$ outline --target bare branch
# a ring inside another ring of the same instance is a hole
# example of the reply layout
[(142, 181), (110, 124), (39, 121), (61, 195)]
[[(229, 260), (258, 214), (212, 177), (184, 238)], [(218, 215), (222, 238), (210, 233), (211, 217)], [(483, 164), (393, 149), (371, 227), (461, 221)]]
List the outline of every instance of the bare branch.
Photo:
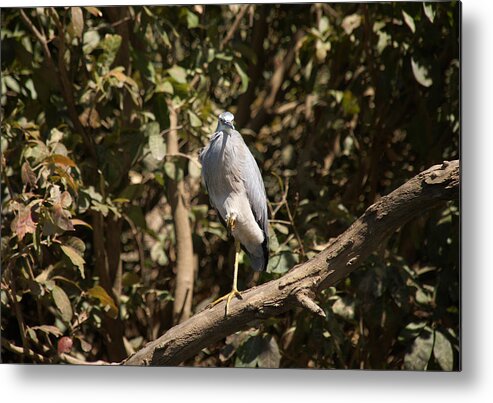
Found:
[(226, 35), (223, 39), (220, 44), (220, 50), (224, 49), (225, 45), (233, 38), (234, 34), (238, 28), (241, 21), (246, 13), (250, 7), (250, 5), (246, 5), (242, 6), (234, 21)]

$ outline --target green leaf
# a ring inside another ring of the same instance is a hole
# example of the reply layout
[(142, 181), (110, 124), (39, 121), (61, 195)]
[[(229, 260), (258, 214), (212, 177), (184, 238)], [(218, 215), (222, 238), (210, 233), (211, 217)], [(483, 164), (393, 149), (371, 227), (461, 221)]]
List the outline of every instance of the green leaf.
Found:
[(402, 14), (405, 22), (413, 33), (415, 33), (415, 26), (414, 19), (408, 14), (403, 10), (402, 9)]
[(176, 180), (174, 181), (179, 181), (183, 179), (183, 175), (184, 175), (183, 169), (180, 165), (179, 162), (167, 161), (164, 165), (164, 170), (169, 179)]
[(122, 285), (125, 286), (131, 286), (140, 283), (141, 279), (139, 275), (138, 275), (134, 272), (125, 272), (122, 277)]
[(425, 87), (430, 87), (433, 83), (432, 79), (430, 78), (429, 77), (428, 69), (426, 67), (418, 65), (419, 64), (413, 60), (415, 59), (411, 58), (411, 64), (413, 73), (415, 78), (417, 82)]
[(281, 357), (278, 345), (274, 337), (270, 335), (265, 336), (267, 337), (263, 337), (262, 344), (262, 350), (258, 357), (258, 368), (279, 368)]
[(298, 262), (298, 255), (292, 253), (291, 250), (282, 250), (274, 254), (269, 260), (267, 268), (267, 272), (269, 273), (284, 274)]
[(99, 285), (97, 285), (87, 291), (88, 295), (95, 298), (99, 300), (100, 304), (104, 306), (107, 310), (108, 315), (114, 319), (116, 319), (118, 315), (118, 309), (114, 301), (108, 294), (104, 288)]
[(174, 89), (172, 84), (167, 80), (163, 80), (157, 84), (155, 90), (156, 93), (167, 93), (173, 95), (174, 93)]
[(337, 299), (332, 306), (332, 311), (337, 315), (348, 321), (352, 321), (354, 319), (355, 311), (355, 302), (348, 297), (343, 297)]
[(449, 340), (439, 331), (435, 331), (435, 337), (433, 349), (433, 353), (435, 358), (439, 364), (441, 368), (445, 371), (453, 371), (453, 349), (451, 344)]
[(188, 9), (186, 10), (187, 12), (186, 16), (187, 20), (187, 25), (189, 29), (195, 28), (197, 27), (199, 23), (199, 19), (197, 15), (189, 10)]
[(189, 117), (190, 123), (192, 127), (200, 127), (202, 126), (202, 122), (198, 116), (193, 112), (189, 110), (187, 112)]
[(188, 163), (188, 174), (193, 178), (200, 178), (201, 176), (201, 170), (200, 166), (196, 162), (189, 160)]
[(151, 154), (156, 160), (161, 161), (165, 157), (166, 153), (166, 145), (162, 136), (158, 134), (159, 135), (153, 135), (149, 137), (149, 149), (150, 147)]
[(256, 367), (267, 368), (278, 368), (280, 363), (281, 356), (279, 350), (276, 340), (270, 335), (266, 334), (262, 335), (255, 334), (250, 337), (242, 344), (238, 347), (235, 363), (235, 367), (247, 367), (252, 368)]
[(409, 352), (405, 355), (404, 360), (404, 368), (408, 370), (426, 370), (429, 361), (432, 353), (433, 347), (433, 335), (430, 328), (425, 328), (420, 334), (414, 341)]
[(106, 34), (103, 40), (99, 44), (99, 48), (103, 49), (103, 53), (98, 57), (98, 63), (103, 64), (108, 69), (114, 61), (117, 53), (121, 45), (122, 39), (121, 35), (113, 34)]
[(152, 247), (150, 251), (150, 256), (153, 262), (155, 262), (162, 266), (163, 266), (167, 265), (169, 261), (164, 246), (161, 242), (156, 242)]
[(93, 50), (97, 48), (100, 42), (100, 36), (97, 30), (89, 30), (84, 33), (83, 38), (83, 45), (82, 49), (84, 54), (86, 55), (91, 54)]
[(82, 278), (85, 278), (84, 271), (84, 267), (85, 261), (78, 250), (77, 250), (71, 246), (66, 245), (62, 245), (60, 246), (65, 255), (69, 258), (74, 266), (77, 266), (81, 274)]
[(53, 299), (55, 303), (61, 314), (62, 319), (66, 322), (70, 322), (72, 318), (73, 314), (72, 306), (68, 297), (64, 290), (58, 286), (54, 285), (51, 291)]
[(248, 76), (238, 63), (234, 63), (236, 69), (241, 80), (241, 85), (238, 94), (242, 94), (243, 93), (247, 90), (249, 82), (249, 78)]
[(66, 238), (65, 244), (76, 250), (79, 255), (82, 256), (84, 255), (86, 247), (85, 243), (79, 238), (73, 236)]
[(187, 74), (185, 69), (177, 65), (175, 65), (167, 70), (168, 73), (177, 83), (184, 84), (187, 82)]

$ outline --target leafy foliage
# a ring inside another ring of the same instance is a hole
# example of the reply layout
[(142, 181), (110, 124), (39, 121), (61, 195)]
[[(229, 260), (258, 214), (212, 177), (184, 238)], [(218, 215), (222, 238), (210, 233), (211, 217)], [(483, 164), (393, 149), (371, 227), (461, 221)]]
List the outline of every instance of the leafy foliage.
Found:
[[(61, 362), (69, 356), (79, 361), (119, 361), (172, 326), (171, 310), (176, 274), (176, 246), (171, 207), (166, 195), (170, 180), (184, 180), (197, 264), (193, 303), (195, 312), (231, 287), (233, 247), (201, 187), (197, 154), (215, 128), (216, 115), (227, 108), (235, 113), (237, 125), (262, 169), (270, 204), (271, 256), (267, 272), (253, 280), (263, 282), (281, 276), (294, 265), (312, 257), (346, 228), (371, 204), (425, 168), (459, 156), (459, 3), (408, 3), (130, 7), (113, 8), (79, 7), (2, 10), (1, 146), (2, 150), (2, 270), (1, 297), (2, 359), (6, 362)], [(319, 295), (327, 321), (303, 311), (291, 312), (234, 335), (200, 353), (186, 365), (211, 366), (410, 369), (455, 370), (459, 368), (459, 205), (458, 200), (402, 226), (363, 266), (343, 282)], [(180, 155), (169, 155), (166, 141), (170, 107), (179, 114)], [(253, 284), (246, 256), (241, 258), (240, 290)]]

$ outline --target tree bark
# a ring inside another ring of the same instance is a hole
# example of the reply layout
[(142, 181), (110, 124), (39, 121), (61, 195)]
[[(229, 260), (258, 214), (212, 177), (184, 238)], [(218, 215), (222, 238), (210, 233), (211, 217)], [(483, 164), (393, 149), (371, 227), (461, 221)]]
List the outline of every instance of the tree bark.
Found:
[(363, 215), (325, 249), (312, 259), (295, 267), (281, 278), (247, 290), (242, 293), (243, 300), (234, 299), (229, 306), (229, 314), (225, 317), (225, 304), (221, 303), (210, 309), (206, 309), (188, 320), (172, 328), (161, 337), (150, 343), (123, 362), (124, 365), (177, 365), (196, 354), (205, 347), (241, 329), (253, 320), (270, 318), (298, 306), (303, 307), (316, 314), (325, 317), (325, 312), (313, 301), (316, 294), (327, 287), (332, 286), (352, 272), (396, 230), (413, 218), (420, 216), (426, 211), (441, 205), (448, 200), (457, 200), (459, 189), (459, 160), (434, 166), (416, 176), (391, 193), (369, 207)]
[[(173, 311), (173, 322), (177, 324), (189, 318), (191, 313), (193, 288), (194, 282), (194, 268), (193, 247), (191, 229), (189, 219), (189, 213), (185, 197), (185, 193), (184, 184), (182, 179), (170, 180), (168, 187), (168, 194), (173, 216), (176, 244), (176, 280)], [(170, 128), (167, 141), (168, 151), (170, 155), (178, 154), (179, 150), (177, 129), (178, 123), (177, 111), (169, 104), (170, 120)]]

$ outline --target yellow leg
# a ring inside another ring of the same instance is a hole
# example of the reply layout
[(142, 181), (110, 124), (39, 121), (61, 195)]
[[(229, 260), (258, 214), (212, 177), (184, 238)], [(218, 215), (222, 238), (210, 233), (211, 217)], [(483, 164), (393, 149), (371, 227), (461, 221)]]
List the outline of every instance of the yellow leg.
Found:
[(236, 251), (235, 254), (234, 269), (234, 273), (233, 286), (231, 292), (216, 300), (211, 304), (211, 308), (226, 299), (226, 306), (225, 308), (227, 317), (229, 310), (229, 305), (231, 301), (235, 296), (242, 300), (241, 295), (237, 288), (238, 267), (238, 263), (240, 250), (240, 242), (235, 239), (235, 247)]

